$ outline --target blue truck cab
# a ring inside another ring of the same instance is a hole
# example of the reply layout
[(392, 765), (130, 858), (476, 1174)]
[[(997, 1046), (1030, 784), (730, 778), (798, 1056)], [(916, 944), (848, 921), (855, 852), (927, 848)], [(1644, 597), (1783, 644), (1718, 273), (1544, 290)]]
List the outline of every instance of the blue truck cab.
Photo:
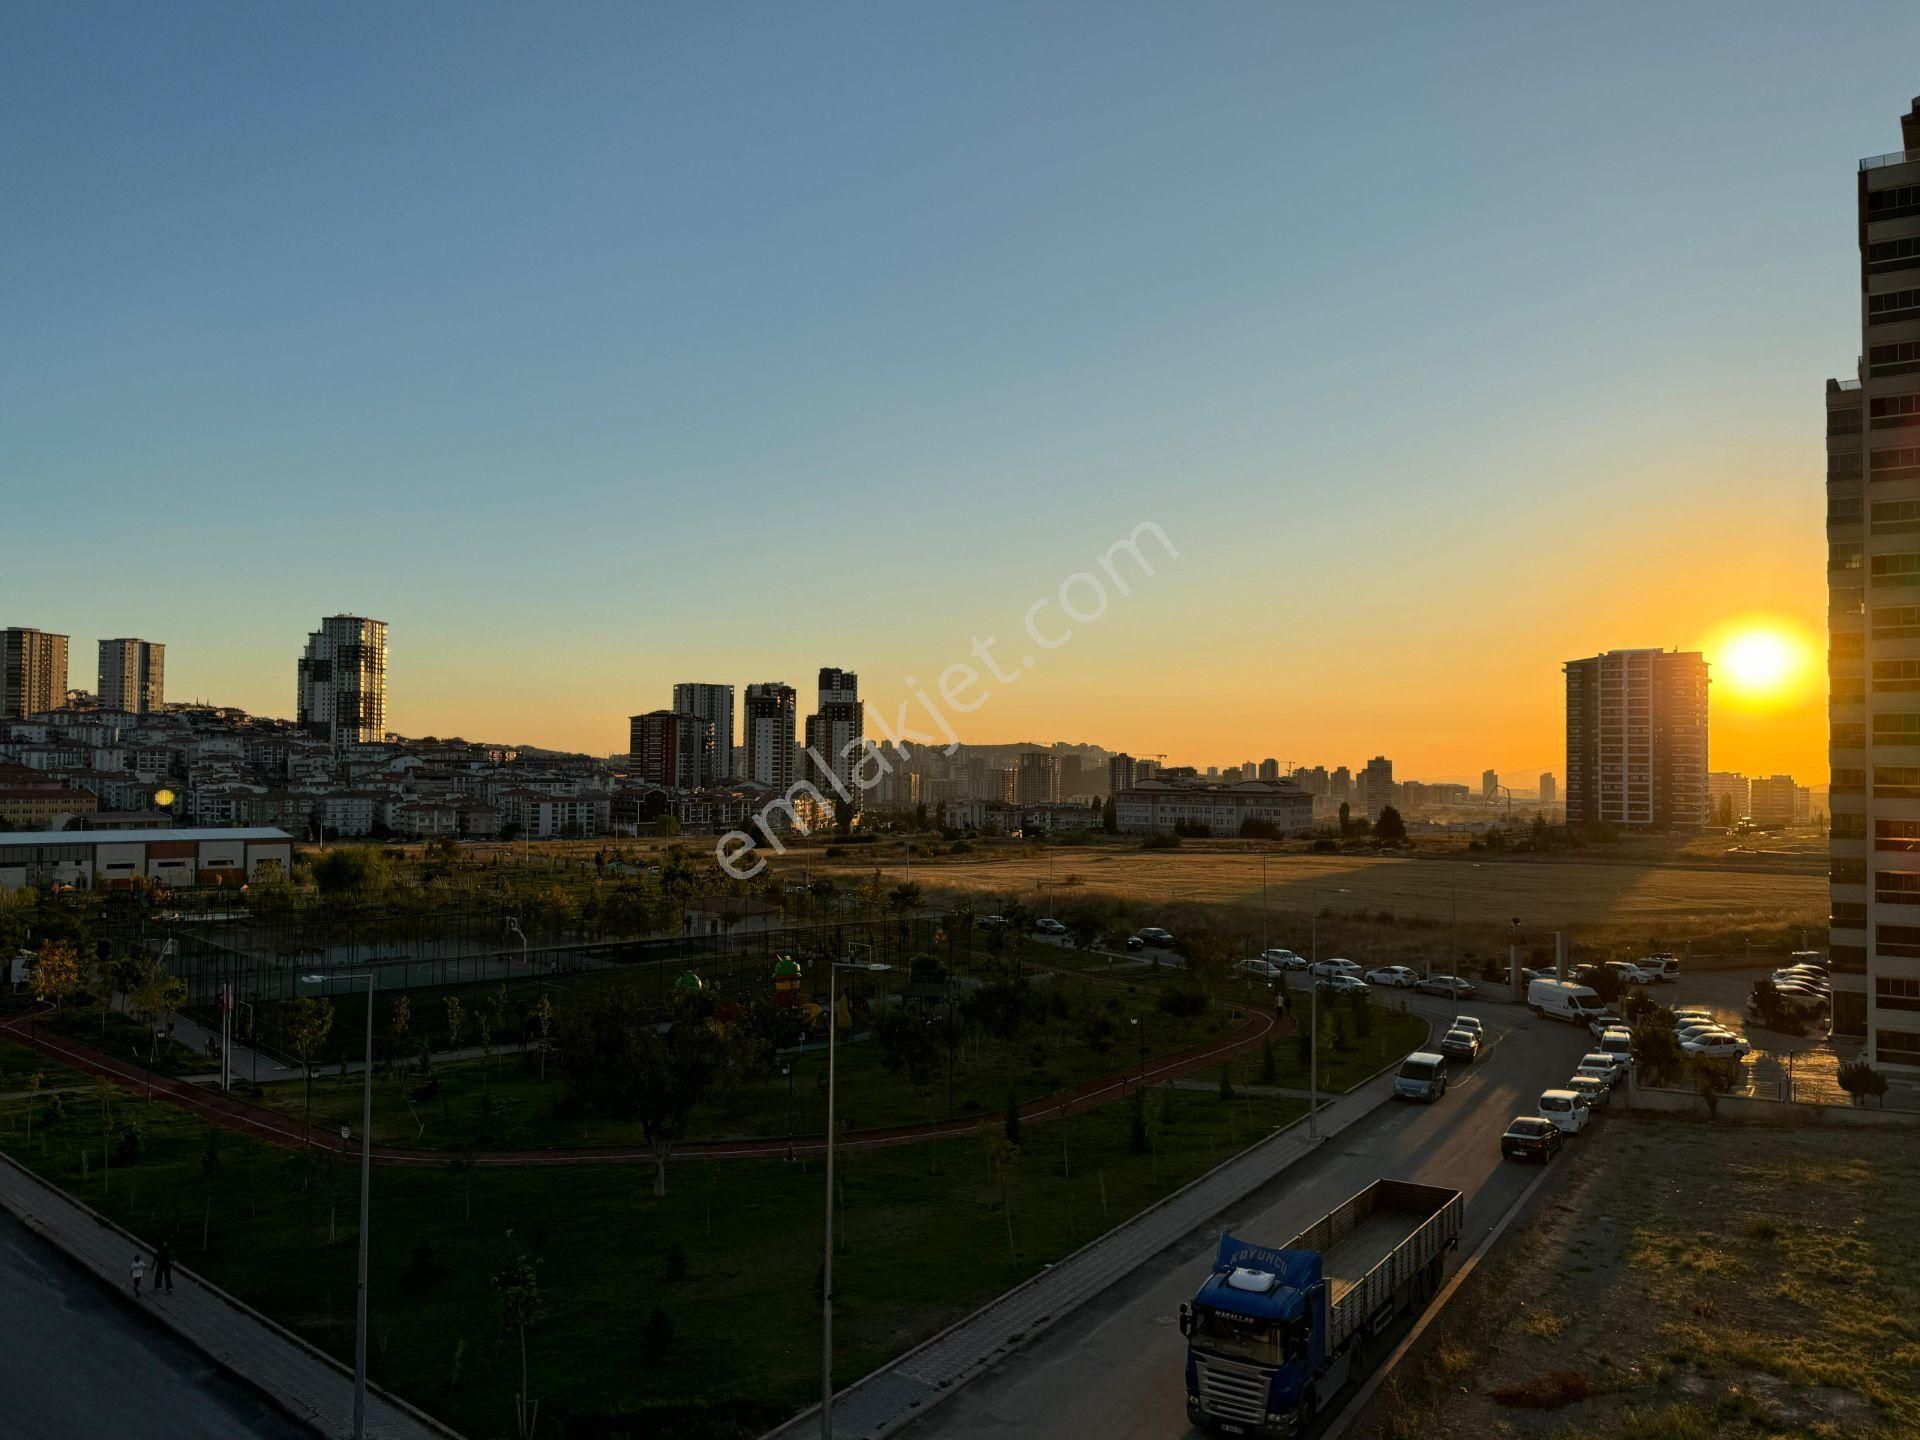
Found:
[(1274, 1440), (1297, 1435), (1348, 1381), (1356, 1342), (1390, 1323), (1396, 1315), (1423, 1305), (1439, 1286), (1446, 1251), (1457, 1244), (1465, 1204), (1460, 1191), (1403, 1181), (1380, 1179), (1279, 1248), (1221, 1235), (1210, 1274), (1180, 1314), (1181, 1333), (1188, 1339), (1185, 1376), (1189, 1422), (1204, 1431)]

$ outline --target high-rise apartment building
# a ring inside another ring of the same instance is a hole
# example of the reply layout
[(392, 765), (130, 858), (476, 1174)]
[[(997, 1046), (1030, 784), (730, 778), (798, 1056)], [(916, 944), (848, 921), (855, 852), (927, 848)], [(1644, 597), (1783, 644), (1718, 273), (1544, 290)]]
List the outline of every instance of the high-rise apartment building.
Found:
[(1349, 767), (1340, 766), (1333, 771), (1329, 779), (1327, 792), (1331, 800), (1338, 802), (1348, 802), (1352, 798), (1353, 786), (1353, 776)]
[(742, 717), (745, 763), (744, 779), (769, 787), (784, 796), (796, 781), (797, 693), (790, 685), (780, 682), (750, 684), (746, 689)]
[(1280, 778), (1280, 762), (1275, 757), (1269, 757), (1260, 761), (1258, 769), (1258, 778), (1264, 781), (1276, 781)]
[(67, 702), (69, 637), (28, 627), (10, 627), (0, 632), (0, 718), (20, 718), (65, 707)]
[(1484, 770), (1481, 779), (1481, 797), (1484, 801), (1491, 802), (1496, 798), (1500, 788), (1500, 782), (1498, 772), (1492, 769)]
[(1557, 801), (1557, 785), (1555, 775), (1551, 772), (1544, 772), (1539, 776), (1538, 787), (1538, 797), (1542, 805), (1554, 805)]
[(1754, 777), (1751, 782), (1748, 814), (1756, 826), (1785, 827), (1795, 823), (1798, 795), (1804, 787), (1798, 787), (1791, 776), (1777, 774), (1769, 777)]
[(830, 800), (843, 796), (852, 812), (860, 810), (860, 791), (855, 774), (863, 750), (864, 718), (858, 694), (858, 674), (824, 666), (818, 673), (817, 709), (805, 722), (805, 748), (812, 755), (809, 777)]
[(1059, 802), (1061, 796), (1061, 770), (1060, 757), (1049, 752), (1030, 751), (1020, 753), (1017, 768), (1017, 802), (1024, 805)]
[(1108, 763), (1108, 782), (1110, 795), (1117, 795), (1124, 790), (1131, 788), (1135, 784), (1136, 762), (1132, 756), (1123, 752), (1110, 757)]
[(1914, 522), (1920, 515), (1920, 98), (1901, 119), (1903, 149), (1859, 162), (1856, 191), (1862, 363), (1854, 379), (1826, 383), (1827, 511), (1830, 660), (1830, 937), (1834, 1034), (1863, 1039), (1862, 1058), (1882, 1069), (1920, 1073), (1920, 690), (1920, 537)]
[(1698, 828), (1708, 820), (1708, 667), (1701, 653), (1634, 648), (1565, 663), (1568, 825), (1602, 822), (1638, 829)]
[(712, 774), (702, 776), (702, 785), (718, 785), (735, 777), (732, 772), (732, 758), (734, 746), (734, 686), (724, 684), (676, 683), (672, 693), (672, 710), (678, 713), (696, 715), (712, 723), (714, 730), (714, 766)]
[(1385, 808), (1392, 803), (1393, 771), (1392, 762), (1384, 756), (1376, 756), (1365, 765), (1360, 777), (1360, 796), (1369, 819), (1377, 819)]
[(630, 717), (630, 762), (644, 781), (672, 790), (691, 791), (706, 785), (715, 767), (714, 723), (701, 716), (668, 710), (660, 710)]
[(99, 640), (97, 702), (100, 709), (144, 714), (162, 710), (164, 703), (164, 645), (135, 638)]
[(1733, 825), (1751, 814), (1751, 782), (1743, 773), (1713, 771), (1708, 776), (1709, 816), (1713, 823)]
[(354, 745), (382, 743), (387, 733), (387, 622), (343, 613), (323, 618), (320, 627), (311, 633), (297, 669), (297, 722), (310, 733), (328, 740), (336, 750)]

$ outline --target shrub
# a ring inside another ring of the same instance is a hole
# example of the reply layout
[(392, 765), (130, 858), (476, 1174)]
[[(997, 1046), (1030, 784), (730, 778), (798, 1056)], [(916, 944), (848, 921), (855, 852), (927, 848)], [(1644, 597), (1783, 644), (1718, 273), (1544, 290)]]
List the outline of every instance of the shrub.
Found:
[(1142, 849), (1155, 851), (1176, 849), (1180, 848), (1181, 840), (1179, 834), (1155, 834), (1147, 837), (1142, 844)]
[(1867, 1096), (1883, 1097), (1889, 1087), (1886, 1076), (1862, 1059), (1841, 1064), (1837, 1073), (1837, 1082), (1857, 1106)]

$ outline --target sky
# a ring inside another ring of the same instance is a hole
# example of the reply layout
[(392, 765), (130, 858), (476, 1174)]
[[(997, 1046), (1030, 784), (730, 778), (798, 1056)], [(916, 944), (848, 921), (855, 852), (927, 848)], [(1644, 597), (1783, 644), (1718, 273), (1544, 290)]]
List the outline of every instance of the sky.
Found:
[[(822, 664), (858, 669), (867, 698), (889, 714), (991, 637), (1004, 672), (950, 719), (965, 741), (1080, 740), (1202, 764), (1265, 758), (1350, 766), (1382, 752), (1409, 778), (1563, 769), (1561, 662), (1612, 647), (1721, 647), (1758, 626), (1800, 648), (1793, 680), (1761, 696), (1715, 682), (1712, 764), (1825, 782), (1823, 380), (1851, 373), (1859, 347), (1854, 164), (1900, 143), (1896, 117), (1920, 88), (1920, 11), (1909, 4), (1352, 5), (133, 5), (22, 2), (0, 17), (0, 620), (70, 633), (83, 686), (97, 637), (133, 634), (167, 642), (169, 693), (290, 715), (297, 653), (320, 615), (347, 610), (389, 621), (392, 728), (608, 752), (682, 680), (810, 684)], [(1097, 558), (1147, 523), (1177, 550), (1121, 591)], [(1062, 581), (1086, 621), (1051, 649), (1028, 643), (1023, 616), (1058, 640)]]

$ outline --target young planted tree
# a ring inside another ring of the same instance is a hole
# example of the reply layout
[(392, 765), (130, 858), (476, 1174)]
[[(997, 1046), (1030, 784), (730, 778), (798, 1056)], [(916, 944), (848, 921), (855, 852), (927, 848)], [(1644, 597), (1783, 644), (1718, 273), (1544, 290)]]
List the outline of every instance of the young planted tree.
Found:
[(1719, 1098), (1739, 1087), (1741, 1078), (1740, 1062), (1731, 1058), (1695, 1055), (1690, 1058), (1689, 1070), (1696, 1088), (1706, 1105), (1711, 1119), (1717, 1119)]
[(334, 1010), (331, 999), (303, 996), (284, 1003), (276, 1013), (276, 1019), (286, 1046), (300, 1062), (304, 1081), (303, 1128), (307, 1144), (311, 1143), (311, 1098), (314, 1063), (332, 1029)]
[(550, 1049), (555, 1014), (551, 996), (542, 990), (536, 1008), (539, 1066), (540, 1079), (545, 1079), (547, 1057)]
[(156, 1063), (163, 1022), (186, 1000), (187, 990), (185, 982), (170, 971), (162, 960), (148, 957), (139, 963), (137, 979), (127, 994), (129, 1007), (145, 1019), (151, 1029), (150, 1064)]
[(465, 1032), (466, 1024), (466, 1014), (465, 1009), (458, 997), (450, 995), (445, 998), (445, 1009), (449, 1038), (448, 1050), (459, 1050)]
[[(523, 1254), (516, 1254), (504, 1268), (494, 1274), (492, 1283), (501, 1300), (506, 1322), (516, 1332), (519, 1346), (520, 1382), (515, 1398), (515, 1433), (519, 1440), (530, 1440), (534, 1433), (539, 1402), (528, 1395), (527, 1330), (537, 1317), (540, 1307), (538, 1262)], [(511, 1243), (513, 1231), (507, 1231), (507, 1238)]]

